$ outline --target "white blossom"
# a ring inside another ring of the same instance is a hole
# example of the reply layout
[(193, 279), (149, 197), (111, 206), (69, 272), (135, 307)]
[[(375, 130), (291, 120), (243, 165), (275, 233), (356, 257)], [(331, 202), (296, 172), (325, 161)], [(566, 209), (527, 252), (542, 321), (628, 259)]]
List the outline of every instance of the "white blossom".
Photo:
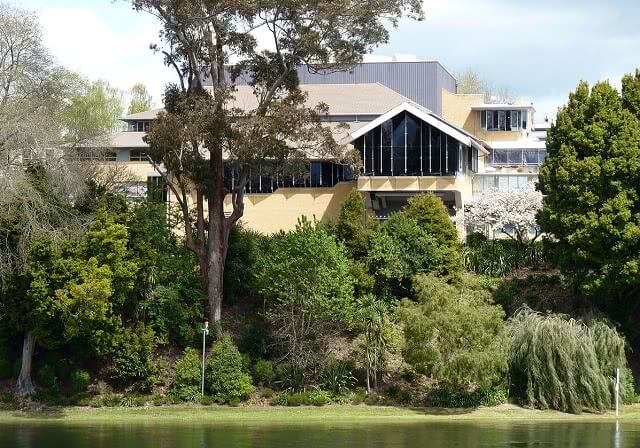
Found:
[(465, 226), (472, 231), (486, 234), (488, 230), (495, 230), (503, 233), (521, 242), (527, 242), (530, 238), (530, 229), (535, 230), (533, 239), (537, 238), (540, 232), (536, 219), (537, 212), (542, 208), (542, 194), (534, 189), (530, 188), (526, 190), (510, 191), (498, 191), (494, 189), (486, 191), (465, 204), (464, 219)]

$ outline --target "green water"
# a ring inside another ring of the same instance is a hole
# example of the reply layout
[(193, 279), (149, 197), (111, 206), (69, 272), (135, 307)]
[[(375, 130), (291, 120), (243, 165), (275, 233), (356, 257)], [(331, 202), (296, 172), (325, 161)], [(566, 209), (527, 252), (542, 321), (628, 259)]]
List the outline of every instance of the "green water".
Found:
[(578, 448), (640, 447), (640, 423), (621, 423), (617, 429), (615, 423), (563, 422), (523, 422), (497, 423), (459, 422), (398, 423), (386, 424), (360, 423), (320, 424), (316, 423), (288, 425), (251, 424), (223, 425), (208, 424), (174, 425), (148, 423), (113, 425), (97, 424), (25, 423), (0, 424), (0, 447), (5, 448), (161, 448), (206, 447), (243, 448), (247, 447), (266, 448), (338, 448), (342, 447), (357, 448), (384, 447), (395, 448), (512, 447), (574, 447)]

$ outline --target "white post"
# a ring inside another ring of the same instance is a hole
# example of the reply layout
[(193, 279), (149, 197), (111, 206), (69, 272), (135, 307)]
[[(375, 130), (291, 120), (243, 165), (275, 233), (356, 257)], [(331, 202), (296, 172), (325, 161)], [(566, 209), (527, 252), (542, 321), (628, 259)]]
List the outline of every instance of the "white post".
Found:
[(618, 419), (619, 415), (619, 398), (620, 378), (620, 369), (616, 368), (615, 390), (615, 402), (616, 416)]
[(205, 322), (204, 325), (203, 332), (202, 355), (202, 363), (201, 386), (201, 393), (204, 398), (205, 369), (205, 359), (206, 341), (206, 337), (209, 333), (208, 322)]

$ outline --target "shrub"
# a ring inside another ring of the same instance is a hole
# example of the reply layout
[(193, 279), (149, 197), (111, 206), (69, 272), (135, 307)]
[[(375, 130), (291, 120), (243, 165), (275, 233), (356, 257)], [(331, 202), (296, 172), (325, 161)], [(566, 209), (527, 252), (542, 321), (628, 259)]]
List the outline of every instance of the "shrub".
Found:
[(489, 293), (481, 287), (477, 278), (470, 276), (465, 277), (460, 288), (446, 283), (443, 279), (430, 275), (419, 275), (415, 280), (417, 303), (404, 300), (397, 313), (403, 325), (406, 344), (403, 354), (405, 361), (418, 372), (427, 375), (441, 383), (456, 387), (466, 386), (472, 384), (486, 387), (503, 381), (507, 365), (505, 346), (507, 342), (504, 321), (504, 313), (501, 307), (493, 304)]
[(343, 329), (346, 321), (350, 318), (353, 299), (353, 280), (350, 274), (350, 265), (343, 246), (322, 228), (302, 219), (295, 230), (273, 236), (268, 252), (259, 260), (257, 275), (261, 293), (267, 301), (266, 318), (271, 327), (273, 340), (280, 354), (286, 355), (287, 361), (303, 368), (316, 364), (324, 350), (327, 337)]
[(250, 376), (242, 367), (242, 357), (237, 348), (229, 336), (224, 336), (215, 343), (209, 355), (206, 363), (205, 380), (205, 387), (217, 403), (229, 403), (234, 404), (248, 398), (253, 389)]
[(507, 390), (501, 386), (496, 387), (478, 388), (473, 391), (467, 391), (453, 390), (449, 388), (442, 388), (431, 391), (428, 397), (429, 405), (434, 407), (455, 408), (467, 408), (483, 406), (495, 406), (506, 402), (508, 398)]
[(69, 388), (72, 393), (76, 394), (81, 393), (86, 391), (91, 381), (91, 377), (89, 373), (85, 370), (78, 368), (73, 370), (69, 378)]
[(151, 328), (140, 324), (137, 328), (125, 328), (122, 334), (119, 336), (117, 348), (113, 358), (114, 364), (112, 375), (113, 379), (122, 384), (129, 384), (136, 383), (144, 389), (148, 390), (150, 386), (143, 381), (155, 374), (155, 366), (153, 362), (153, 358), (156, 347), (155, 333)]
[(299, 366), (291, 364), (282, 364), (277, 367), (275, 384), (282, 390), (290, 390), (297, 391), (305, 389), (306, 383), (306, 377), (305, 370)]
[(323, 388), (335, 394), (340, 394), (352, 388), (356, 383), (356, 379), (352, 372), (355, 367), (352, 362), (337, 359), (333, 356), (329, 356), (324, 363), (320, 375), (320, 382)]
[(473, 237), (468, 239), (463, 249), (463, 260), (466, 269), (479, 274), (501, 277), (508, 275), (520, 268), (538, 269), (546, 263), (542, 242), (535, 242), (523, 246), (510, 239), (503, 239), (483, 240)]
[(37, 381), (42, 387), (49, 388), (56, 386), (58, 383), (58, 378), (56, 374), (56, 370), (54, 366), (50, 364), (45, 364), (38, 370), (37, 375)]
[(601, 322), (593, 322), (585, 323), (559, 315), (544, 315), (524, 308), (511, 319), (509, 324), (512, 336), (510, 360), (512, 391), (531, 406), (556, 409), (565, 412), (580, 413), (584, 410), (603, 411), (613, 405), (612, 388), (613, 366), (626, 367), (626, 360), (624, 356), (624, 341), (618, 333)]
[(286, 393), (281, 394), (277, 396), (272, 400), (271, 404), (275, 406), (288, 406), (292, 407), (308, 405), (306, 406), (322, 406), (332, 402), (332, 397), (330, 393), (322, 390), (313, 390), (311, 391), (305, 391)]
[(270, 386), (273, 379), (273, 366), (271, 361), (261, 359), (256, 362), (254, 370), (254, 378), (257, 385), (264, 386)]
[(264, 249), (266, 238), (260, 234), (249, 229), (246, 229), (239, 225), (233, 226), (229, 236), (228, 254), (225, 262), (224, 279), (224, 289), (225, 301), (231, 302), (236, 302), (240, 299), (252, 298), (257, 290), (255, 276), (256, 268), (255, 266)]
[(370, 230), (375, 227), (376, 223), (375, 219), (366, 208), (364, 198), (361, 194), (355, 187), (349, 194), (342, 205), (336, 223), (332, 226), (332, 230), (338, 240), (344, 244), (347, 251), (352, 259), (359, 260), (366, 256), (369, 234)]
[(584, 300), (581, 300), (574, 295), (569, 287), (564, 284), (561, 277), (557, 275), (531, 275), (524, 278), (511, 278), (501, 280), (497, 285), (494, 295), (496, 303), (501, 304), (509, 316), (513, 315), (525, 305), (534, 310), (541, 312), (550, 312), (573, 315), (586, 305)]
[(172, 394), (179, 399), (183, 401), (195, 401), (200, 399), (201, 395), (201, 353), (197, 350), (192, 348), (188, 348), (184, 350), (182, 357), (175, 363), (175, 378), (172, 387)]

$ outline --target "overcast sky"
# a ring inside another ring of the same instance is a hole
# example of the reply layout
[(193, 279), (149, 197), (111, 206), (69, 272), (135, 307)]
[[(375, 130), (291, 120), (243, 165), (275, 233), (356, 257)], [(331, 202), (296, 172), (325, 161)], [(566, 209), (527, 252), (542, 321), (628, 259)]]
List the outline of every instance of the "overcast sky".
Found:
[[(412, 55), (425, 60), (438, 60), (454, 74), (472, 68), (497, 87), (507, 87), (513, 93), (531, 100), (538, 111), (537, 116), (553, 115), (557, 107), (565, 102), (569, 91), (582, 79), (592, 82), (606, 78), (618, 87), (622, 75), (640, 66), (640, 1), (634, 0), (425, 0), (426, 21), (420, 22), (402, 21), (397, 29), (392, 30), (389, 44), (376, 49), (374, 56)], [(36, 10), (44, 30), (46, 43), (61, 63), (90, 77), (105, 79), (124, 90), (137, 82), (144, 82), (150, 88), (158, 105), (164, 83), (173, 79), (172, 73), (162, 65), (161, 57), (149, 51), (149, 44), (157, 40), (158, 25), (152, 17), (132, 11), (129, 2), (120, 0), (8, 0), (16, 5)]]

